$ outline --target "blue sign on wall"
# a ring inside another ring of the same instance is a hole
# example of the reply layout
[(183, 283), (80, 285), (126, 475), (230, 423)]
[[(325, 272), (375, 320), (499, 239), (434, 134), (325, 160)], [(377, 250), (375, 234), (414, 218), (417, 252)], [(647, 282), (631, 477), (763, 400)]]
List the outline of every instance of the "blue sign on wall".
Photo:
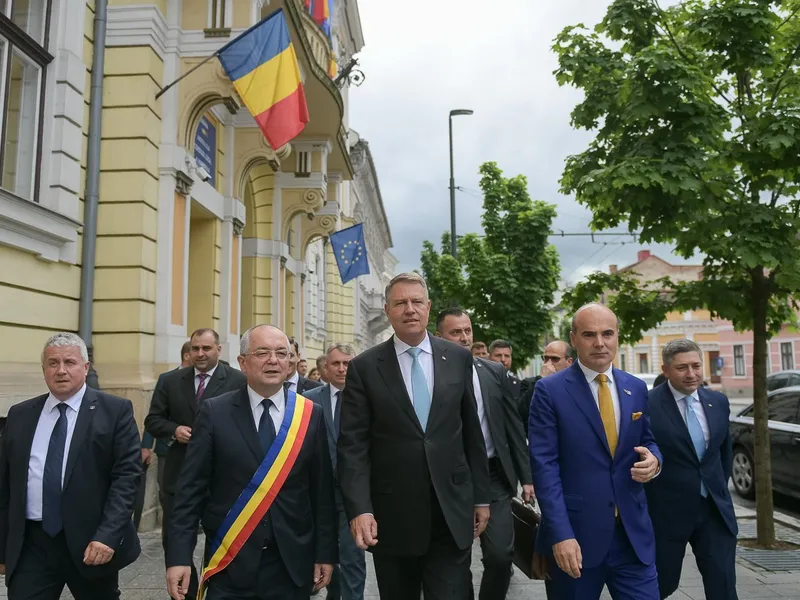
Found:
[(206, 170), (210, 176), (208, 183), (213, 187), (215, 186), (216, 172), (216, 157), (217, 153), (216, 144), (216, 127), (204, 116), (199, 121), (194, 142), (194, 156), (198, 166)]

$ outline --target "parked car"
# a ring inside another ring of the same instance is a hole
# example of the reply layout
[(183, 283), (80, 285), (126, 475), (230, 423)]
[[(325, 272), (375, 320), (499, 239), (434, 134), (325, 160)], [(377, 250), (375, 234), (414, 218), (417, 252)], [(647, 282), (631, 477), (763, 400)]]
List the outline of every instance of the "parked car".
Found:
[[(800, 418), (800, 385), (778, 389), (768, 393), (768, 410), (773, 490), (800, 499)], [(754, 426), (754, 405), (751, 405), (729, 420), (733, 447), (733, 467), (732, 480), (737, 493), (748, 500), (755, 497)]]
[(800, 386), (800, 370), (787, 370), (774, 373), (767, 376), (767, 388), (768, 392), (788, 387), (796, 386)]

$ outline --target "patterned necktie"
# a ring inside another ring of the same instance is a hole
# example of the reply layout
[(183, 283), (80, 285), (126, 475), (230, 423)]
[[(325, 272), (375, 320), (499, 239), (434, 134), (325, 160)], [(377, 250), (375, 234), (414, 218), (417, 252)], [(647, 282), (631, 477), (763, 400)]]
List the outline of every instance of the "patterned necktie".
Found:
[(209, 377), (208, 373), (201, 373), (196, 376), (199, 378), (199, 383), (196, 392), (196, 401), (199, 401), (201, 399), (206, 388), (206, 382)]
[(335, 401), (335, 407), (333, 412), (334, 426), (335, 436), (337, 440), (338, 438), (340, 427), (341, 400), (341, 392), (337, 391), (334, 395)]
[(45, 462), (43, 477), (42, 516), (42, 528), (50, 537), (54, 537), (60, 533), (63, 528), (62, 511), (62, 479), (63, 465), (67, 435), (67, 421), (66, 412), (68, 405), (62, 402), (57, 405), (60, 414), (51, 435)]
[(258, 435), (265, 456), (276, 437), (275, 425), (269, 413), (269, 410), (273, 403), (271, 399), (267, 398), (262, 401), (263, 411), (259, 422)]
[(425, 373), (419, 360), (419, 356), (422, 351), (420, 348), (410, 348), (406, 351), (413, 359), (411, 371), (411, 379), (413, 400), (414, 408), (423, 431), (426, 430), (431, 404), (431, 398)]
[[(697, 401), (691, 396), (687, 396), (683, 398), (686, 410), (686, 422), (690, 437), (699, 461), (702, 461), (706, 450), (705, 437), (700, 423), (693, 405)], [(702, 497), (707, 497), (708, 492), (705, 485), (701, 479), (701, 485), (700, 492)]]
[(611, 391), (608, 385), (608, 377), (604, 374), (599, 374), (595, 379), (599, 384), (598, 398), (599, 402), (599, 409), (611, 454), (614, 458), (618, 442), (618, 435), (614, 409)]

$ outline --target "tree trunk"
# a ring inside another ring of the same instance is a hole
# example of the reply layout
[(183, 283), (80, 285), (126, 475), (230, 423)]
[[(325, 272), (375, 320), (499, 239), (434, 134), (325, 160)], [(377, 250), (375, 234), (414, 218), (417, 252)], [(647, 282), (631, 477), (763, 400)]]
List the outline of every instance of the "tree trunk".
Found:
[(752, 271), (753, 356), (753, 390), (755, 407), (754, 412), (754, 447), (757, 525), (757, 543), (765, 548), (775, 544), (775, 533), (773, 515), (773, 504), (772, 483), (766, 378), (768, 353), (767, 313), (768, 297), (768, 282), (764, 275), (763, 268), (759, 267)]

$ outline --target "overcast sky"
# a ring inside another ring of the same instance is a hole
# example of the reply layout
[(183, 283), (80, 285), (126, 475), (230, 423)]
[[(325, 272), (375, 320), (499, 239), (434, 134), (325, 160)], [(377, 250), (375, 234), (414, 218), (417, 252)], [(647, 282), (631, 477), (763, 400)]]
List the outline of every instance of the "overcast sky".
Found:
[[(495, 0), (491, 2), (431, 0), (400, 4), (383, 0), (358, 0), (366, 46), (358, 58), (367, 79), (362, 87), (351, 89), (350, 123), (371, 145), (395, 246), (393, 250), (401, 270), (417, 269), (422, 242), (427, 239), (438, 245), (442, 232), (449, 229), (449, 199), (448, 116), (450, 109), (465, 108), (475, 110), (475, 115), (454, 118), (455, 180), (466, 192), (457, 192), (457, 233), (480, 232), (481, 198), (479, 193), (477, 169), (484, 161), (496, 161), (507, 175), (525, 174), (532, 197), (556, 204), (559, 215), (553, 227), (568, 232), (589, 232), (590, 213), (571, 198), (558, 193), (565, 157), (584, 151), (592, 135), (571, 129), (568, 116), (581, 97), (574, 88), (559, 88), (552, 74), (558, 64), (550, 48), (556, 35), (566, 26), (582, 22), (592, 26), (601, 19), (610, 1), (604, 0)], [(553, 239), (561, 255), (562, 277), (571, 282), (612, 263), (622, 266), (635, 262), (639, 244), (613, 245), (592, 244), (589, 238)], [(669, 247), (653, 246), (648, 249), (669, 261), (685, 262), (671, 255)], [(610, 242), (632, 241), (628, 238), (598, 238)]]

